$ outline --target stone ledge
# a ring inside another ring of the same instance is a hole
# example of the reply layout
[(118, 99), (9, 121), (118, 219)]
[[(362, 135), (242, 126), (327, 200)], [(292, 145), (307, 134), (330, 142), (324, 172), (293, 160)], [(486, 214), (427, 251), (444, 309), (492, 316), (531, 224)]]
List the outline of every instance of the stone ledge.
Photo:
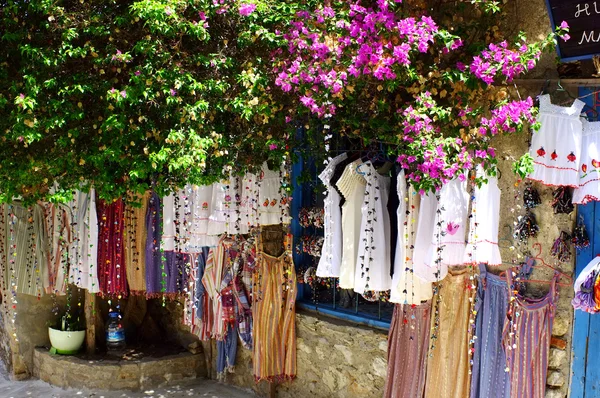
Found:
[(187, 352), (174, 355), (155, 358), (148, 357), (137, 360), (88, 360), (72, 356), (51, 355), (46, 348), (36, 348), (34, 352), (34, 361), (33, 376), (61, 388), (79, 388), (111, 390), (126, 390), (137, 391), (173, 385), (186, 380), (206, 377), (207, 373), (205, 360), (203, 354), (192, 354)]

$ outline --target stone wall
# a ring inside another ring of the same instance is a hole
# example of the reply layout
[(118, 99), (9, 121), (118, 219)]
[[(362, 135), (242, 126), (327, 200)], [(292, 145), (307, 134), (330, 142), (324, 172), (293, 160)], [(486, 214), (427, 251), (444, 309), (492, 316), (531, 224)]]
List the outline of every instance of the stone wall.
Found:
[[(357, 398), (382, 397), (384, 390), (387, 362), (387, 331), (363, 327), (314, 314), (300, 311), (297, 315), (297, 380), (276, 385), (277, 398), (321, 397)], [(266, 382), (255, 384), (252, 371), (252, 356), (250, 351), (239, 347), (236, 362), (235, 372), (226, 376), (226, 382), (245, 388), (252, 388), (261, 396), (268, 396), (270, 385)]]

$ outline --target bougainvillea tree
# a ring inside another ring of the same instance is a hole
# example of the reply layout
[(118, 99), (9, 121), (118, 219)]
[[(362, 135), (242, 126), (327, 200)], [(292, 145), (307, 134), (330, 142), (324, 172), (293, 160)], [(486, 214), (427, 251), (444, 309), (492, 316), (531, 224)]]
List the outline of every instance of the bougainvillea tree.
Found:
[[(0, 199), (9, 201), (12, 197), (64, 199), (73, 188), (93, 184), (103, 198), (118, 197), (129, 191), (142, 191), (153, 186), (161, 192), (189, 183), (208, 183), (222, 178), (228, 166), (238, 171), (258, 166), (266, 159), (280, 160), (297, 146), (314, 154), (325, 153), (324, 136), (340, 135), (360, 147), (379, 142), (408, 172), (411, 182), (424, 191), (435, 188), (478, 163), (494, 165), (494, 149), (489, 146), (489, 138), (495, 134), (517, 132), (535, 119), (533, 99), (511, 98), (507, 91), (494, 88), (532, 69), (543, 52), (555, 45), (555, 33), (533, 43), (517, 32), (505, 32), (499, 2), (479, 0), (455, 3), (413, 0), (341, 1), (201, 0), (79, 1), (0, 1), (0, 128), (3, 132), (0, 144)], [(563, 24), (557, 33), (565, 37), (568, 28)], [(293, 133), (301, 126), (303, 143)]]

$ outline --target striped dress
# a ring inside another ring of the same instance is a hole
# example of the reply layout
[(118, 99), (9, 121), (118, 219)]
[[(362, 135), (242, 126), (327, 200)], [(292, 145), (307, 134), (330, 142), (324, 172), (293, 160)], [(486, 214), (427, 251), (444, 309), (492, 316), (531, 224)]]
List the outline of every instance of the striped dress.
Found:
[(512, 272), (506, 272), (509, 287), (510, 303), (503, 331), (503, 346), (506, 354), (507, 364), (510, 374), (510, 398), (541, 398), (545, 396), (548, 361), (553, 322), (556, 309), (556, 301), (558, 297), (556, 286), (558, 274), (554, 276), (549, 293), (541, 299), (529, 299), (515, 293), (512, 277)]
[(47, 253), (48, 246), (43, 207), (37, 204), (27, 208), (17, 203), (3, 205), (5, 226), (5, 251), (8, 261), (4, 269), (4, 280), (7, 287), (14, 288), (15, 292), (41, 297), (49, 284)]
[[(469, 396), (470, 387), (469, 364), (469, 321), (471, 305), (470, 299), (474, 296), (475, 290), (470, 288), (471, 283), (467, 269), (454, 272), (449, 269), (449, 274), (441, 283), (436, 295), (439, 295), (439, 307), (433, 310), (432, 325), (435, 325), (435, 311), (439, 311), (439, 330), (432, 329), (432, 335), (437, 334), (434, 344), (430, 349), (427, 364), (427, 372), (424, 398), (464, 398)], [(438, 297), (433, 296), (434, 308)]]
[(480, 264), (480, 282), (478, 288), (478, 297), (475, 308), (477, 313), (474, 343), (475, 350), (473, 359), (471, 389), (471, 398), (509, 398), (510, 388), (510, 375), (505, 371), (506, 359), (502, 344), (502, 335), (508, 307), (508, 289), (505, 281), (498, 276), (488, 272), (484, 264)]
[(291, 235), (286, 235), (284, 244), (286, 249), (280, 256), (273, 256), (264, 252), (262, 238), (259, 244), (259, 252), (256, 270), (253, 276), (252, 312), (253, 320), (253, 366), (255, 380), (281, 381), (296, 378), (296, 334), (295, 323), (296, 275), (292, 258), (291, 246)]
[(118, 199), (110, 204), (100, 199), (97, 203), (98, 225), (99, 229), (98, 240), (98, 276), (101, 293), (107, 295), (127, 295), (128, 289), (125, 263), (123, 234), (124, 230), (124, 203), (122, 199)]
[(145, 218), (148, 206), (150, 195), (150, 191), (148, 191), (141, 197), (131, 194), (127, 200), (141, 202), (139, 206), (135, 206), (130, 203), (125, 204), (125, 221), (124, 234), (125, 256), (125, 264), (128, 284), (132, 293), (145, 292), (146, 286), (145, 248), (147, 236), (145, 225), (146, 221)]
[(425, 386), (425, 375), (430, 332), (431, 300), (418, 305), (395, 305), (393, 317), (388, 339), (388, 365), (384, 398), (422, 398)]

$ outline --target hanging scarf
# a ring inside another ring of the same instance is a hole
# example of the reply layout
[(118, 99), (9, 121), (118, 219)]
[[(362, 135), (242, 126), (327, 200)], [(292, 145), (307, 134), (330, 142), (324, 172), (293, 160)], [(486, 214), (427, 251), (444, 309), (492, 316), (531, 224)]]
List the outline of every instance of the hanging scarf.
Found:
[(109, 204), (102, 200), (98, 200), (97, 207), (99, 226), (98, 261), (98, 277), (100, 284), (100, 291), (106, 295), (116, 294), (127, 295), (128, 290), (124, 251), (124, 241), (123, 237), (124, 227), (124, 203), (122, 199), (119, 199)]
[(163, 277), (162, 272), (162, 256), (160, 244), (162, 231), (161, 224), (162, 213), (161, 208), (161, 200), (155, 192), (152, 192), (149, 199), (145, 219), (147, 236), (146, 237), (145, 251), (146, 271), (146, 291), (148, 297), (156, 297), (161, 293)]

